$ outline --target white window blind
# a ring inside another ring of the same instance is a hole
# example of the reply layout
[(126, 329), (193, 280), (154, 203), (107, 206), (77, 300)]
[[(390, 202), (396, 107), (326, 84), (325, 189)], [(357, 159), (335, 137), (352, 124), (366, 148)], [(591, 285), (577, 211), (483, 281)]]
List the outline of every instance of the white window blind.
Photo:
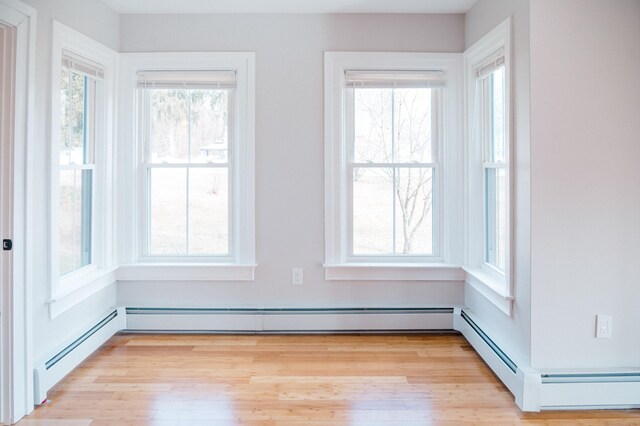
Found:
[(504, 65), (505, 61), (505, 52), (503, 47), (485, 59), (481, 63), (475, 70), (476, 76), (479, 80), (486, 77)]
[(166, 89), (177, 88), (202, 89), (234, 89), (236, 86), (236, 71), (232, 70), (184, 70), (176, 71), (155, 70), (151, 71), (140, 71), (137, 75), (138, 79), (137, 88), (149, 88), (149, 87)]
[(442, 71), (420, 70), (393, 71), (377, 70), (346, 70), (345, 75), (346, 83), (348, 87), (368, 88), (441, 88), (446, 86), (446, 74)]
[(81, 74), (94, 79), (103, 80), (104, 78), (104, 70), (102, 66), (86, 59), (82, 59), (63, 49), (62, 60), (62, 66), (77, 73)]

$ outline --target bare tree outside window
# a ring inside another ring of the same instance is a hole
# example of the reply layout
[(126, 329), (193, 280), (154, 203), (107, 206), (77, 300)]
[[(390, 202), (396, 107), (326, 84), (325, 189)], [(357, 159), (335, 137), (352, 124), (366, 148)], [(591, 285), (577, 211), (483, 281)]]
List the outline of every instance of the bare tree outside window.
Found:
[(435, 162), (434, 151), (432, 89), (426, 88), (354, 88), (353, 93), (354, 104), (353, 153), (353, 255), (420, 254), (433, 254), (433, 208), (434, 166)]

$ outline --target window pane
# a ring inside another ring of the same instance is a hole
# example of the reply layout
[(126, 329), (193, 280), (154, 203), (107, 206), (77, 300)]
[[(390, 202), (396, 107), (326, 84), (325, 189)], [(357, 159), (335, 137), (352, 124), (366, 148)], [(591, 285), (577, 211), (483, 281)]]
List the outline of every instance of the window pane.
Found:
[(429, 168), (397, 168), (396, 173), (396, 188), (395, 197), (396, 209), (395, 216), (396, 220), (395, 233), (395, 239), (396, 243), (395, 252), (399, 254), (422, 254), (429, 255), (433, 254), (433, 171)]
[(149, 254), (185, 254), (187, 249), (186, 244), (186, 231), (187, 215), (186, 211), (187, 201), (186, 186), (187, 178), (187, 169), (150, 169), (149, 174), (150, 204), (149, 208), (150, 230)]
[(60, 275), (66, 274), (75, 270), (74, 263), (74, 215), (75, 209), (74, 207), (76, 195), (75, 174), (75, 170), (64, 170), (60, 172), (59, 201), (59, 241), (60, 263)]
[(353, 197), (353, 255), (368, 255), (389, 254), (393, 253), (393, 212), (394, 198), (391, 169), (354, 168)]
[(80, 179), (80, 210), (78, 219), (80, 231), (79, 234), (80, 238), (78, 243), (80, 255), (79, 256), (79, 268), (88, 265), (92, 262), (92, 255), (91, 251), (92, 243), (92, 193), (93, 187), (92, 182), (93, 174), (93, 170), (77, 170), (76, 177)]
[(500, 270), (504, 272), (506, 264), (506, 237), (507, 233), (506, 224), (507, 212), (506, 195), (506, 170), (502, 168), (487, 168), (485, 171), (486, 191), (485, 195), (486, 223), (486, 248), (485, 261)]
[(227, 169), (214, 169), (192, 168), (189, 172), (189, 254), (224, 255), (229, 253), (229, 202), (228, 173)]
[(59, 228), (60, 274), (65, 275), (91, 263), (92, 259), (91, 246), (92, 210), (92, 170), (60, 170)]
[(61, 130), (59, 152), (60, 164), (64, 165), (72, 163), (75, 164), (85, 164), (87, 142), (87, 119), (89, 102), (88, 98), (89, 96), (88, 89), (89, 79), (80, 74), (74, 72), (63, 66), (61, 74)]
[(228, 102), (229, 90), (191, 90), (191, 162), (227, 162), (228, 154)]
[(189, 149), (189, 91), (182, 89), (152, 89), (150, 93), (150, 140), (151, 162), (187, 162)]
[(354, 91), (354, 161), (358, 163), (372, 162), (376, 163), (391, 162), (392, 132), (392, 89), (349, 89)]
[(412, 88), (408, 89), (393, 89), (394, 107), (394, 134), (395, 162), (432, 162), (432, 147), (433, 137), (432, 128), (432, 89), (422, 88)]
[(490, 96), (491, 107), (490, 162), (505, 162), (505, 147), (506, 125), (505, 119), (506, 115), (505, 106), (506, 106), (505, 97), (505, 83), (504, 74), (505, 68), (503, 67), (491, 73), (490, 80), (491, 93)]

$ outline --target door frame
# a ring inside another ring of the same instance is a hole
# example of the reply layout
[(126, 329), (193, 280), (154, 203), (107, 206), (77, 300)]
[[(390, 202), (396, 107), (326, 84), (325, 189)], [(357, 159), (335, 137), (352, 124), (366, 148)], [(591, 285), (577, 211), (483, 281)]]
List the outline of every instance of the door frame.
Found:
[(0, 106), (0, 118), (3, 124), (3, 132), (0, 137), (3, 164), (0, 179), (2, 197), (0, 204), (5, 212), (0, 223), (2, 238), (10, 238), (14, 242), (12, 251), (2, 251), (0, 258), (3, 267), (0, 279), (0, 301), (2, 314), (0, 318), (0, 366), (3, 378), (0, 391), (0, 422), (11, 425), (34, 409), (33, 376), (33, 346), (32, 283), (32, 259), (27, 254), (27, 247), (31, 246), (30, 235), (32, 216), (30, 197), (32, 193), (32, 184), (27, 174), (33, 170), (29, 165), (34, 139), (34, 115), (36, 10), (19, 0), (0, 0), (0, 25), (5, 43), (2, 49), (3, 59), (3, 68), (0, 72), (0, 83), (10, 96), (3, 96)]

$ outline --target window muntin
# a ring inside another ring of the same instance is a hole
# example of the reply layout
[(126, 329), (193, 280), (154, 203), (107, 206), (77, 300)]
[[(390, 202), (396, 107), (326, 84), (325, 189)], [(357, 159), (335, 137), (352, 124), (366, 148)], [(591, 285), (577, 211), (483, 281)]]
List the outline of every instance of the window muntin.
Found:
[(370, 71), (363, 76), (347, 71), (346, 112), (349, 157), (347, 171), (350, 184), (350, 207), (349, 256), (359, 261), (374, 257), (425, 257), (438, 255), (438, 215), (434, 213), (436, 204), (440, 162), (438, 156), (442, 94), (443, 89), (434, 84), (429, 72), (418, 73), (414, 71), (389, 73)]
[(146, 196), (143, 253), (147, 256), (197, 256), (227, 258), (233, 253), (232, 225), (233, 209), (233, 106), (234, 91), (228, 80), (215, 80), (216, 74), (180, 72), (174, 75), (165, 72), (139, 74), (139, 87), (144, 158), (143, 166)]
[(506, 123), (505, 72), (504, 59), (492, 62), (497, 63), (502, 62), (480, 76), (477, 82), (482, 101), (480, 103), (483, 107), (482, 133), (483, 155), (484, 232), (484, 262), (504, 274), (506, 267), (507, 225), (507, 180)]
[(63, 54), (60, 83), (60, 134), (58, 150), (59, 165), (58, 172), (59, 183), (58, 192), (58, 223), (59, 275), (63, 276), (78, 270), (93, 263), (94, 188), (96, 164), (95, 157), (99, 103), (103, 101), (100, 90), (103, 74), (101, 70), (94, 65)]

